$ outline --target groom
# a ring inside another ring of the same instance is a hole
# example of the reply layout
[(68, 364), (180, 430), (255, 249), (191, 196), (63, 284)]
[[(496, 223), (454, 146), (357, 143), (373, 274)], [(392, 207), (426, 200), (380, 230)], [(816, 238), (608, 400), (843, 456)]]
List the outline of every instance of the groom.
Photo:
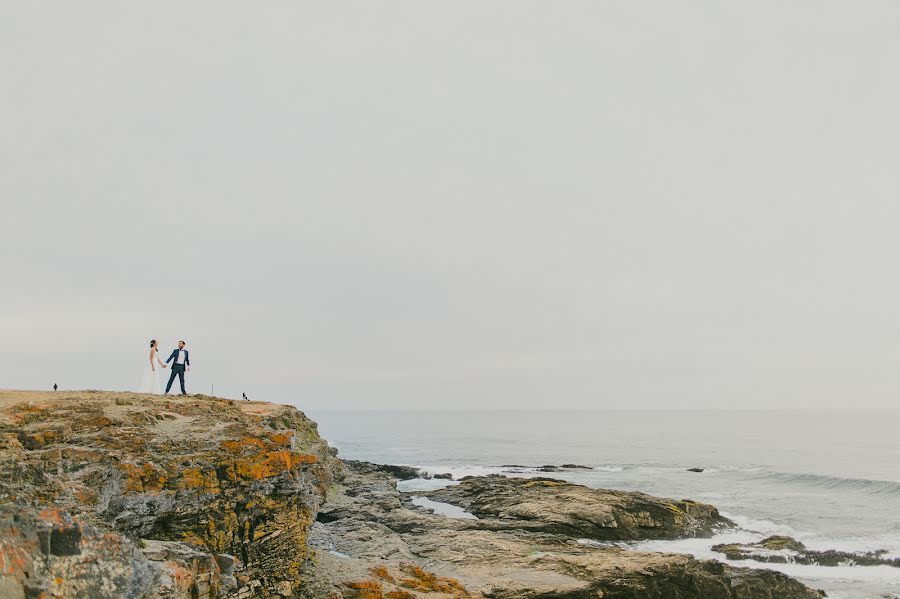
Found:
[(171, 371), (171, 374), (166, 387), (165, 393), (168, 394), (176, 376), (178, 375), (182, 394), (186, 396), (185, 384), (184, 379), (186, 370), (190, 370), (189, 352), (185, 349), (185, 343), (183, 340), (178, 342), (178, 349), (175, 349), (166, 361), (167, 364), (174, 359)]

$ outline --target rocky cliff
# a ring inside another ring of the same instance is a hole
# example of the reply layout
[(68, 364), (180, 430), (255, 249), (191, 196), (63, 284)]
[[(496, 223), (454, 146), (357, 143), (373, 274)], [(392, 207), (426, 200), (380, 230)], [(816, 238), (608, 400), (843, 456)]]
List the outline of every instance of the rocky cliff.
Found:
[(1, 392), (0, 403), (0, 597), (54, 598), (191, 597), (290, 597), (302, 586), (301, 567), (308, 554), (307, 533), (340, 465), (318, 433), (315, 424), (294, 408), (254, 402), (236, 402), (203, 396), (165, 397), (103, 392), (58, 393)]
[(203, 396), (165, 397), (103, 392), (61, 393), (0, 392), (0, 599), (191, 598), (409, 599), (414, 598), (540, 597), (810, 599), (820, 594), (787, 577), (770, 571), (735, 568), (678, 555), (639, 553), (607, 545), (604, 541), (703, 535), (729, 523), (712, 506), (633, 493), (594, 490), (552, 479), (477, 478), (430, 493), (431, 498), (471, 511), (467, 519), (446, 518), (418, 505), (422, 499), (398, 491), (395, 477), (406, 472), (363, 463), (342, 463), (316, 432), (316, 425), (294, 408), (256, 402), (239, 402)]

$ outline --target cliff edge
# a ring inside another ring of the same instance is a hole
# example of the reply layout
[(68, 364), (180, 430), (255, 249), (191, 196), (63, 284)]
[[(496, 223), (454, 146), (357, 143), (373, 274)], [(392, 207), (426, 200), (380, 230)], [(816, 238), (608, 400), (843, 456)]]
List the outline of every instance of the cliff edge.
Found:
[(308, 554), (307, 533), (340, 464), (317, 432), (315, 423), (293, 407), (254, 402), (239, 402), (203, 396), (158, 396), (105, 392), (52, 393), (0, 391), (0, 597), (6, 598), (291, 597), (301, 586), (301, 567)]

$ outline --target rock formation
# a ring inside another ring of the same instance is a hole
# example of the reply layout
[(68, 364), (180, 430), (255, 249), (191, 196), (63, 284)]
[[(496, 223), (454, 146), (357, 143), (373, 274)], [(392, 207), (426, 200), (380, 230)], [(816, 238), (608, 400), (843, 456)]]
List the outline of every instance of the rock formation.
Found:
[(290, 597), (301, 585), (300, 567), (307, 555), (307, 531), (340, 464), (317, 434), (315, 424), (294, 408), (253, 402), (236, 402), (208, 397), (159, 397), (120, 393), (3, 393), (0, 401), (0, 596), (13, 598), (232, 597)]
[(714, 545), (712, 549), (723, 554), (730, 560), (741, 560), (752, 559), (756, 561), (771, 563), (793, 563), (809, 565), (836, 566), (849, 564), (863, 566), (887, 565), (900, 568), (900, 558), (885, 558), (886, 551), (858, 553), (834, 550), (818, 551), (808, 549), (800, 542), (788, 536), (775, 535), (756, 543), (742, 544), (724, 544)]
[(289, 597), (310, 599), (511, 598), (537, 597), (810, 599), (820, 595), (786, 576), (771, 571), (741, 569), (679, 555), (640, 553), (605, 545), (596, 540), (662, 538), (709, 533), (714, 527), (729, 525), (712, 506), (650, 497), (643, 494), (593, 490), (550, 479), (473, 478), (427, 495), (472, 511), (479, 519), (450, 519), (415, 505), (426, 501), (397, 491), (397, 477), (409, 478), (416, 470), (352, 462), (345, 466), (317, 433), (315, 424), (294, 408), (258, 402), (239, 402), (203, 396), (166, 397), (104, 392), (16, 392), (0, 391), (0, 596), (4, 599), (236, 599)]
[(687, 500), (662, 499), (641, 493), (589, 488), (559, 480), (546, 478), (508, 478), (501, 476), (465, 477), (460, 484), (423, 494), (431, 498), (459, 506), (481, 518), (494, 518), (506, 522), (514, 522), (516, 527), (524, 530), (562, 534), (577, 538), (608, 541), (617, 540), (668, 539), (698, 536), (711, 536), (714, 529), (734, 526), (712, 506)]

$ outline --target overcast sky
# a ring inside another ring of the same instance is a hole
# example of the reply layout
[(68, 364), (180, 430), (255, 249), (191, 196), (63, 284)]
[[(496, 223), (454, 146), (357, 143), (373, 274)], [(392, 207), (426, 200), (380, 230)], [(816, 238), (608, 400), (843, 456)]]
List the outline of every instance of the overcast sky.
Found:
[(160, 338), (165, 355), (183, 337), (193, 353), (188, 391), (286, 401), (308, 409), (897, 407), (900, 387), (900, 5), (896, 2), (443, 1), (317, 2), (288, 1), (0, 2), (0, 388), (137, 388), (151, 337)]

